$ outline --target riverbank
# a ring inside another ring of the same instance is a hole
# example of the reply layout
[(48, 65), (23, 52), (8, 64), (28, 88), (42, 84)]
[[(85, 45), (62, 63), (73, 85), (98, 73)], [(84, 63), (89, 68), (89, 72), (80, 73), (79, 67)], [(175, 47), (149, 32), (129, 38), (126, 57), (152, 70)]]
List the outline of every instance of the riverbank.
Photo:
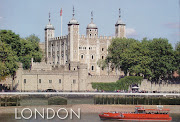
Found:
[[(67, 110), (72, 109), (75, 111), (77, 111), (79, 107), (81, 109), (81, 113), (98, 113), (114, 111), (121, 112), (133, 112), (135, 108), (136, 105), (96, 105), (84, 104), (80, 104), (78, 105), (60, 105), (38, 106), (12, 106), (4, 107), (0, 107), (0, 114), (11, 114), (15, 113), (15, 108), (17, 108), (19, 112), (20, 111), (24, 108), (30, 108), (33, 112), (35, 108), (41, 112), (43, 108), (46, 110), (46, 108), (51, 108), (55, 111), (56, 111), (60, 108), (66, 108)], [(163, 108), (170, 109), (170, 113), (175, 113), (180, 114), (180, 105), (163, 105)], [(142, 105), (146, 108), (154, 108), (154, 109), (158, 106), (154, 105)]]

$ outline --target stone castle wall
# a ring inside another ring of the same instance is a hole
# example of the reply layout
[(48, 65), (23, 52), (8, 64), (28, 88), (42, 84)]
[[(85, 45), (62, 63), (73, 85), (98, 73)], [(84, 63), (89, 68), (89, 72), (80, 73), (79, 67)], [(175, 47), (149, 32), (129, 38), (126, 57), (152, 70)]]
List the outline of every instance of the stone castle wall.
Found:
[(167, 92), (173, 92), (171, 91), (180, 92), (180, 84), (171, 84), (164, 82), (160, 83), (162, 84), (151, 83), (151, 81), (149, 81), (146, 79), (144, 79), (141, 83), (139, 87), (141, 88), (138, 90), (152, 91)]

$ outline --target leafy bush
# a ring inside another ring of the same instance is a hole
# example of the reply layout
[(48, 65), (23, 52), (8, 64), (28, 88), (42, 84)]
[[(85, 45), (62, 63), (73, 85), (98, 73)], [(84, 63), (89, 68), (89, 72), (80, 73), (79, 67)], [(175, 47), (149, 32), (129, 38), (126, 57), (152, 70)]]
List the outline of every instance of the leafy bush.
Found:
[(54, 97), (50, 97), (48, 100), (48, 105), (67, 105), (67, 99), (63, 98), (63, 97), (56, 96)]
[(139, 76), (127, 76), (115, 82), (111, 83), (99, 83), (93, 82), (92, 84), (92, 88), (94, 89), (108, 91), (123, 90), (128, 90), (129, 86), (133, 84), (137, 84), (141, 83), (141, 82), (143, 79), (143, 77)]

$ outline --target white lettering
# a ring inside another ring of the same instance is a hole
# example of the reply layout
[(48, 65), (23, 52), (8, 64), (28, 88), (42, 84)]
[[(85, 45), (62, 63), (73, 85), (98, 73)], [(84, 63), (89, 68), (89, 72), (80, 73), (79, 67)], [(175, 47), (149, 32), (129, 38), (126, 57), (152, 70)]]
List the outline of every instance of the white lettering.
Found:
[[(51, 108), (47, 108), (47, 119), (51, 119), (54, 118), (55, 114), (55, 111)], [(50, 118), (49, 115), (49, 111), (50, 109), (53, 113), (53, 114)]]
[(42, 115), (35, 107), (35, 120), (37, 117), (37, 112), (44, 120), (45, 115), (44, 117), (45, 114), (44, 113), (44, 107), (43, 110)]
[(16, 107), (15, 110), (15, 119), (21, 119), (21, 117), (18, 117), (18, 111)]
[[(57, 114), (58, 118), (62, 119), (66, 119), (68, 116), (68, 111), (64, 108), (60, 108), (59, 110), (58, 108)], [(59, 113), (62, 109), (63, 110), (67, 113), (66, 114), (64, 117), (60, 117), (59, 114)]]
[(75, 116), (79, 119), (80, 119), (80, 108), (78, 108), (78, 114), (73, 111), (75, 110), (71, 109), (70, 110), (70, 119), (74, 118), (72, 117), (73, 115), (72, 116), (73, 112)]
[[(30, 119), (32, 117), (32, 113), (31, 109), (27, 108), (24, 108), (21, 112), (21, 116), (25, 119)], [(30, 116), (29, 117), (25, 117), (23, 113), (24, 113), (25, 110), (29, 110), (30, 112)]]

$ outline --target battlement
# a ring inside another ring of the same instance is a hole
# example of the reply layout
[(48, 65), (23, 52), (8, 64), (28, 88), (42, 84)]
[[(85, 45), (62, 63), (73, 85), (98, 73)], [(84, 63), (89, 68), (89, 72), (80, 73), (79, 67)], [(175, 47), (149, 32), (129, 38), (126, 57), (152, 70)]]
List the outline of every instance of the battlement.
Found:
[(80, 39), (87, 39), (91, 38), (104, 39), (108, 39), (110, 40), (114, 37), (108, 36), (104, 36), (94, 37), (96, 36), (87, 37), (84, 35), (80, 35), (80, 37), (79, 35)]
[(81, 35), (78, 37), (85, 39), (87, 37), (85, 35)]
[(112, 37), (110, 36), (99, 36), (99, 39), (112, 39)]
[(66, 39), (67, 37), (67, 35), (58, 37), (50, 38), (50, 41), (59, 40)]

